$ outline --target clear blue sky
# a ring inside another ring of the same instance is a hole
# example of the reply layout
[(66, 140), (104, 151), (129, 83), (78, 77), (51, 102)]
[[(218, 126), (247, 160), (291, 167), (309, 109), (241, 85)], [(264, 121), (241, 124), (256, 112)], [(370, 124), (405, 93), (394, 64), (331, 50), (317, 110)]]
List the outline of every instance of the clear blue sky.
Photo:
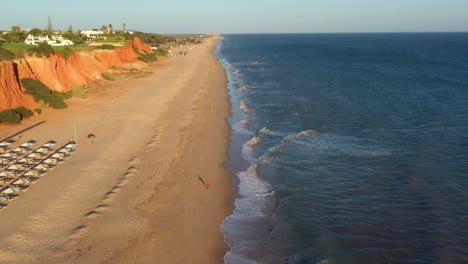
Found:
[(32, 0), (10, 1), (3, 0), (0, 5), (0, 29), (9, 29), (14, 25), (22, 25), (24, 29), (37, 27), (43, 29), (47, 28), (47, 16), (51, 17), (55, 29), (67, 29), (70, 23), (75, 30), (97, 28), (103, 25), (113, 24), (115, 29), (120, 29), (125, 22), (128, 29), (157, 33), (277, 33), (300, 32), (407, 32), (446, 31), (468, 31), (468, 0), (223, 0), (167, 0), (163, 1), (155, 0), (80, 0), (74, 1), (60, 0)]

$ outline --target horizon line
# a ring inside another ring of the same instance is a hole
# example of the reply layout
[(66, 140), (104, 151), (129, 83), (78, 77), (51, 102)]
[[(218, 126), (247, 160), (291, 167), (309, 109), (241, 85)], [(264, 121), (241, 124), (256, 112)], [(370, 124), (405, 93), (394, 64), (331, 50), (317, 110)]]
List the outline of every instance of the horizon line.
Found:
[[(468, 33), (468, 31), (380, 31), (382, 32), (377, 31), (347, 32), (340, 32), (336, 31), (338, 32), (252, 32), (244, 33), (240, 32), (230, 33), (203, 33), (206, 34), (217, 34), (221, 35), (238, 34), (377, 34), (398, 33)], [(197, 34), (195, 33), (184, 33), (187, 34)], [(171, 34), (169, 33), (160, 33), (163, 34)]]

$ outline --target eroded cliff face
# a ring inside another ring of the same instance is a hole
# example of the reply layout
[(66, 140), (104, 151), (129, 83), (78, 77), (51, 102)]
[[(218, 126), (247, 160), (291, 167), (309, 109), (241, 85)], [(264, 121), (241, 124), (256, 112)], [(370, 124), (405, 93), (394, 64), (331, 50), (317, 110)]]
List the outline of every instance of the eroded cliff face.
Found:
[(75, 52), (66, 60), (57, 53), (51, 54), (50, 58), (44, 57), (40, 58), (32, 57), (11, 61), (0, 61), (0, 111), (11, 109), (19, 106), (23, 106), (29, 109), (33, 109), (38, 107), (32, 96), (24, 93), (24, 89), (21, 85), (20, 80), (24, 78), (31, 78), (39, 80), (49, 87), (52, 90), (63, 92), (70, 91), (72, 85), (85, 85), (91, 82), (102, 79), (102, 73), (112, 71), (110, 68), (114, 66), (119, 68), (123, 67), (125, 63), (144, 63), (138, 60), (139, 53), (148, 54), (152, 52), (150, 46), (142, 42), (139, 38), (129, 43), (127, 47), (110, 50), (103, 50), (80, 52)]
[(29, 109), (35, 109), (38, 105), (34, 100), (32, 96), (24, 94), (24, 93), (18, 79), (17, 68), (15, 64), (11, 62), (0, 62), (0, 111), (11, 109), (15, 108), (19, 106), (23, 106)]

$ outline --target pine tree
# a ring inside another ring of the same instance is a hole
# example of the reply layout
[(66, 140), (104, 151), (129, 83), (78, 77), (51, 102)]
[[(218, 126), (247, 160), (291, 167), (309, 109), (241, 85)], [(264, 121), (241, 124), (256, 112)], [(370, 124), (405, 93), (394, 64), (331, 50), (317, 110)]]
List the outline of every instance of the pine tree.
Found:
[(49, 15), (48, 20), (47, 33), (49, 37), (52, 37), (53, 31), (53, 26), (52, 21), (50, 16)]

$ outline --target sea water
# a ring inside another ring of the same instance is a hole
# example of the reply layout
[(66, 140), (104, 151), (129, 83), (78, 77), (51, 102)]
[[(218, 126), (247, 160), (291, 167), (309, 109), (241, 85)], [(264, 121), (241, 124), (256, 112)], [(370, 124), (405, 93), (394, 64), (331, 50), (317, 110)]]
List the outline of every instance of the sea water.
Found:
[(227, 70), (233, 113), (230, 123), (234, 129), (228, 166), (235, 177), (239, 194), (234, 203), (235, 211), (221, 224), (225, 239), (232, 249), (225, 255), (225, 263), (468, 263), (468, 33), (404, 33), (398, 34), (289, 34), (225, 35), (215, 52)]

